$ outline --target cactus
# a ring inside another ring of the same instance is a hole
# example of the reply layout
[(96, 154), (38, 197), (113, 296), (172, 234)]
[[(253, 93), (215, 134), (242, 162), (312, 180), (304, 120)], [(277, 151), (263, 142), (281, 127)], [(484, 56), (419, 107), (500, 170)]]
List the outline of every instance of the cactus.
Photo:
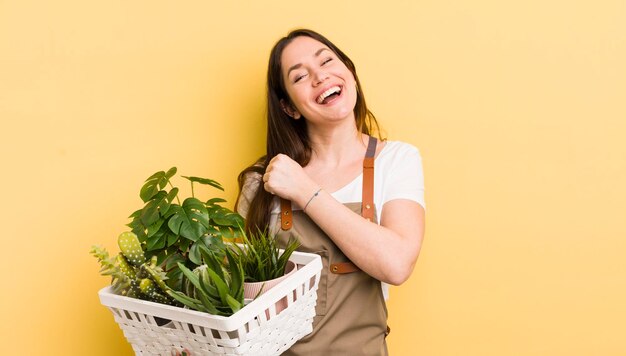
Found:
[(146, 260), (138, 238), (134, 233), (130, 232), (124, 232), (119, 235), (118, 242), (121, 252), (128, 261), (134, 266), (139, 266), (143, 264)]
[(121, 252), (114, 258), (110, 258), (108, 252), (103, 248), (99, 246), (94, 246), (90, 252), (99, 260), (102, 267), (100, 271), (102, 275), (112, 275), (112, 285), (114, 293), (127, 296), (170, 305), (178, 305), (178, 303), (172, 298), (167, 293), (170, 288), (164, 282), (167, 278), (164, 271), (157, 264), (157, 257), (153, 255), (148, 264), (140, 243), (136, 235), (131, 232), (124, 232), (118, 237), (118, 242)]

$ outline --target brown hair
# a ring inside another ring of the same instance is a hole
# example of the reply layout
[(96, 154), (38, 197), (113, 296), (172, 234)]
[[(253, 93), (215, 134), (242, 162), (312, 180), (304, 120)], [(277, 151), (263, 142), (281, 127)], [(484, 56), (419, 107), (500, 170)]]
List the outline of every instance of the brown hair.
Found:
[[(267, 138), (266, 155), (262, 157), (255, 163), (241, 172), (238, 178), (240, 196), (246, 179), (250, 179), (255, 173), (263, 175), (266, 167), (271, 159), (278, 154), (285, 154), (304, 167), (308, 164), (311, 156), (311, 148), (305, 119), (294, 120), (284, 112), (281, 106), (281, 100), (291, 102), (284, 85), (281, 58), (283, 50), (295, 37), (306, 36), (321, 42), (333, 51), (352, 73), (357, 85), (357, 98), (354, 110), (355, 118), (355, 123), (359, 131), (369, 135), (372, 131), (379, 132), (379, 126), (374, 115), (367, 108), (360, 83), (353, 63), (350, 58), (325, 37), (320, 34), (308, 29), (298, 29), (292, 31), (276, 43), (270, 53), (267, 76)], [(263, 189), (260, 184), (250, 204), (247, 215), (245, 228), (248, 232), (268, 229), (271, 204), (274, 196)]]

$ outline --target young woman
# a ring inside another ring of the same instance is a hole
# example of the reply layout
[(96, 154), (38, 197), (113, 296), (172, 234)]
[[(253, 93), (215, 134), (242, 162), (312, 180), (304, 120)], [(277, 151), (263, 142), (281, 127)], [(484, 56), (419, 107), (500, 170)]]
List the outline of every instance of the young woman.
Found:
[(424, 229), (423, 176), (419, 151), (411, 145), (395, 141), (380, 141), (369, 135), (379, 128), (375, 119), (367, 108), (354, 65), (347, 56), (325, 37), (311, 30), (295, 30), (277, 42), (271, 52), (268, 70), (268, 108), (267, 154), (255, 164), (242, 172), (239, 179), (241, 189), (237, 209), (246, 219), (246, 229), (252, 231), (268, 228), (283, 244), (294, 234), (302, 244), (300, 250), (321, 255), (324, 267), (319, 286), (313, 332), (293, 346), (285, 355), (386, 355), (387, 313), (385, 304), (387, 284), (398, 285), (406, 281), (412, 271), (420, 250)]

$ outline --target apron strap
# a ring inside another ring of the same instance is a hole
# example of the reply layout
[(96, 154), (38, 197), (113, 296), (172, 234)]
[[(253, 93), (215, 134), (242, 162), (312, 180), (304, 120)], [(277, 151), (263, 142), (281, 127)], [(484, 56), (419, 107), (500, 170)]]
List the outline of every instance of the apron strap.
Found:
[(362, 196), (362, 206), (361, 215), (369, 221), (373, 221), (374, 215), (373, 193), (374, 191), (374, 160), (377, 143), (377, 139), (372, 136), (370, 136), (365, 158), (363, 161), (363, 173)]
[(281, 206), (281, 229), (285, 231), (289, 230), (291, 228), (292, 224), (292, 211), (291, 202), (292, 201), (281, 198), (280, 200)]

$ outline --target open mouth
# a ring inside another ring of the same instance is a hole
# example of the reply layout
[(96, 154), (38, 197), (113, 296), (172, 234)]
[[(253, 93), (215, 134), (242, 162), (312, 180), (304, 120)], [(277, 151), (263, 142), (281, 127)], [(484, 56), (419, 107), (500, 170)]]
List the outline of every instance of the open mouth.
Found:
[(342, 91), (342, 88), (338, 86), (333, 86), (325, 91), (319, 96), (317, 97), (316, 102), (319, 104), (326, 104), (332, 101), (336, 98), (340, 96)]

